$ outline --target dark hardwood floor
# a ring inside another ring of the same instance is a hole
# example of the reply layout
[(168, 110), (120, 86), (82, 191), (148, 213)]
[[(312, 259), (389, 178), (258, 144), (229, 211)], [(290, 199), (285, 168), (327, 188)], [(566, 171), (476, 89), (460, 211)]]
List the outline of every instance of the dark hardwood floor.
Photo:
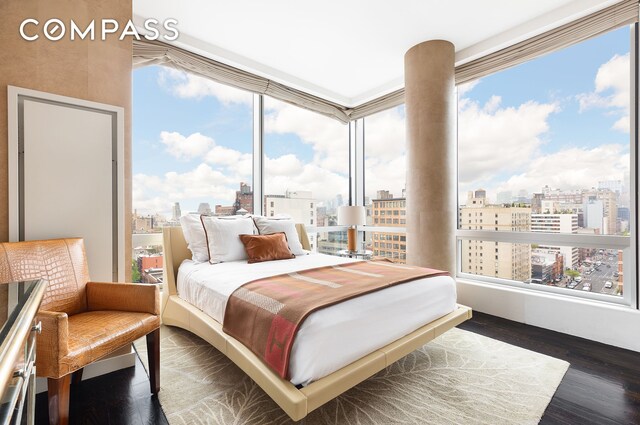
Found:
[[(542, 419), (541, 424), (640, 424), (640, 354), (575, 337), (475, 312), (473, 318), (459, 327), (518, 346), (568, 361), (571, 365)], [(108, 424), (112, 425), (143, 424), (168, 424), (156, 397), (150, 396), (148, 375), (138, 360), (134, 367), (84, 381), (71, 388), (70, 424)], [(48, 421), (46, 392), (37, 395), (36, 408), (36, 423), (45, 425)], [(640, 338), (640, 335), (630, 335), (629, 338)]]
[[(148, 375), (138, 358), (135, 366), (98, 377), (86, 380), (71, 386), (70, 405), (70, 425), (80, 424), (103, 425), (137, 425), (168, 424), (157, 397), (151, 395)], [(36, 395), (36, 425), (48, 425), (47, 392)]]
[[(471, 331), (524, 348), (564, 360), (570, 363), (570, 367), (546, 411), (540, 424), (640, 424), (640, 353), (622, 349), (576, 337), (503, 319), (480, 313), (474, 312), (474, 318), (462, 324), (460, 328)], [(629, 335), (629, 338), (638, 338), (640, 335)]]

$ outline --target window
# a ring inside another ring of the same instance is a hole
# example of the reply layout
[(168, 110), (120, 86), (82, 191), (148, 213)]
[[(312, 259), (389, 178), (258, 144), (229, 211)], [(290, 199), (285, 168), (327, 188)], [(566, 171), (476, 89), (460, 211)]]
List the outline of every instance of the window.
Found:
[(132, 218), (134, 275), (139, 275), (142, 281), (154, 282), (161, 278), (161, 262), (155, 261), (162, 253), (161, 236), (154, 238), (148, 233), (159, 233), (164, 225), (177, 224), (180, 216), (190, 212), (223, 215), (233, 215), (244, 210), (253, 212), (252, 168), (253, 95), (188, 73), (160, 66), (150, 66), (135, 70), (133, 77), (133, 113), (135, 117), (132, 130), (133, 202), (134, 213)]
[[(630, 188), (632, 174), (630, 107), (631, 62), (629, 28), (624, 27), (557, 52), (541, 57), (458, 88), (459, 174), (458, 186), (460, 215), (493, 217), (492, 223), (460, 221), (458, 235), (462, 249), (461, 274), (489, 276), (496, 282), (507, 283), (523, 282), (539, 289), (614, 301), (624, 296), (622, 277), (634, 261), (624, 261), (630, 253), (629, 229), (632, 224), (629, 211), (635, 200)], [(484, 272), (474, 256), (485, 246), (495, 248), (495, 269)], [(598, 241), (606, 242), (607, 248), (598, 247)], [(527, 232), (525, 240), (516, 234)]]
[[(333, 119), (266, 97), (264, 97), (264, 198), (276, 216), (280, 214), (290, 215), (297, 223), (316, 223), (318, 228), (337, 225), (337, 207), (348, 203), (349, 176), (349, 127)], [(327, 253), (335, 253), (335, 244), (344, 242), (340, 238), (327, 232), (309, 232), (312, 249)], [(341, 249), (347, 248), (345, 243)]]
[[(374, 211), (374, 215), (389, 216), (406, 216), (405, 195), (406, 145), (404, 105), (364, 118), (364, 193), (367, 207)], [(390, 233), (385, 230), (366, 232), (367, 237), (376, 237), (377, 235), (401, 237), (404, 242), (404, 228), (407, 219), (389, 218), (379, 220), (374, 220), (373, 224), (379, 224), (386, 227), (396, 227), (401, 228), (401, 233)], [(394, 261), (404, 262), (406, 258), (405, 248), (400, 249), (396, 243)], [(383, 254), (374, 250), (374, 256)]]
[[(627, 28), (622, 28), (459, 87), (459, 215), (460, 273), (464, 276), (591, 297), (618, 302), (630, 296), (617, 277), (636, 275), (629, 229), (635, 226), (632, 210), (637, 196), (631, 189), (636, 176), (634, 151), (629, 140), (635, 132), (630, 115), (630, 77), (634, 59)], [(138, 69), (134, 74), (133, 193), (133, 227), (139, 232), (155, 231), (185, 212), (227, 215), (252, 210), (259, 203), (267, 216), (290, 215), (298, 222), (308, 223), (313, 249), (333, 254), (346, 246), (346, 232), (337, 226), (336, 208), (351, 201), (367, 206), (367, 226), (360, 244), (400, 263), (406, 259), (405, 142), (405, 114), (404, 105), (363, 118), (351, 126), (297, 107), (264, 97), (263, 158), (253, 158), (253, 95), (179, 71), (157, 66)], [(253, 160), (262, 164), (262, 200), (253, 201)], [(591, 291), (571, 288), (565, 280), (576, 272), (591, 283)], [(563, 268), (559, 283), (545, 278), (549, 267)], [(480, 252), (490, 249), (484, 258), (489, 265), (483, 274)], [(140, 237), (134, 246), (147, 246)]]

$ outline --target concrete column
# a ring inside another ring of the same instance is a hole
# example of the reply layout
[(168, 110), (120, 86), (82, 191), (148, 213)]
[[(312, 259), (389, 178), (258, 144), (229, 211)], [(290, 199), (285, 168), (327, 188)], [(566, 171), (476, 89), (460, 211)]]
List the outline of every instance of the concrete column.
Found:
[(421, 43), (411, 48), (405, 55), (405, 89), (407, 140), (407, 171), (406, 186), (407, 208), (407, 263), (427, 267), (450, 271), (454, 275), (456, 268), (456, 249), (455, 234), (457, 218), (457, 139), (456, 122), (457, 118), (454, 73), (454, 45), (448, 41), (434, 40)]

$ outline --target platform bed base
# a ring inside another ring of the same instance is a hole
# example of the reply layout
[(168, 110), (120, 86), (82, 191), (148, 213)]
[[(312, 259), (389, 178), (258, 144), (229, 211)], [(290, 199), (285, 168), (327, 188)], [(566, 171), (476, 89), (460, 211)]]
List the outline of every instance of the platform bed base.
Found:
[(458, 305), (454, 311), (422, 327), (400, 339), (375, 351), (343, 368), (305, 387), (299, 389), (289, 382), (282, 379), (268, 368), (260, 359), (241, 343), (223, 332), (220, 324), (197, 308), (175, 295), (169, 295), (165, 299), (162, 317), (163, 324), (179, 327), (189, 331), (202, 338), (224, 354), (256, 382), (294, 421), (298, 421), (314, 410), (430, 341), (471, 317), (472, 312), (469, 307)]
[[(164, 268), (162, 320), (164, 324), (179, 327), (189, 331), (202, 338), (224, 354), (248, 375), (295, 421), (302, 419), (309, 413), (331, 400), (450, 329), (470, 318), (472, 313), (469, 307), (458, 305), (454, 311), (424, 326), (396, 341), (303, 388), (298, 389), (291, 383), (280, 378), (244, 345), (222, 331), (222, 325), (196, 307), (179, 298), (176, 284), (178, 269), (183, 260), (191, 257), (181, 227), (163, 227)], [(297, 224), (296, 229), (303, 248), (309, 250), (310, 244), (304, 225)]]

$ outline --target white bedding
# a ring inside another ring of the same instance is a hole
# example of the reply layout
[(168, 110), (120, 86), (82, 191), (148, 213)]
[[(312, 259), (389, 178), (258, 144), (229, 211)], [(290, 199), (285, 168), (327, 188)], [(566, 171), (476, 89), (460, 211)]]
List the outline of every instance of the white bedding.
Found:
[[(419, 327), (453, 311), (456, 304), (456, 292), (454, 279), (444, 276), (438, 276), (401, 284), (346, 301), (312, 313), (301, 325), (292, 348), (289, 368), (292, 384), (297, 385), (306, 385), (333, 372), (413, 331)], [(185, 260), (179, 268), (177, 286), (179, 296), (200, 309), (218, 322), (222, 323), (227, 300), (233, 291), (245, 283), (260, 278), (318, 267), (352, 262), (357, 260), (320, 254), (310, 254), (292, 259), (249, 264), (245, 261), (236, 261), (212, 265)]]

